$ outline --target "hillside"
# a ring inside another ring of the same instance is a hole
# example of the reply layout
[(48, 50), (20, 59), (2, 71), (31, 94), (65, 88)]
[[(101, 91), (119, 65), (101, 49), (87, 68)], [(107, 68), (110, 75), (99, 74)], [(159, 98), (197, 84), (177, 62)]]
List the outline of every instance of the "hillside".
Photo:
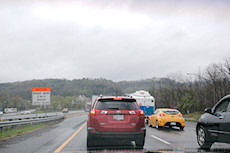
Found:
[(92, 79), (85, 78), (81, 79), (70, 80), (62, 79), (53, 79), (35, 80), (19, 82), (9, 83), (1, 83), (0, 86), (0, 95), (6, 95), (11, 97), (18, 96), (23, 98), (24, 99), (30, 100), (31, 98), (31, 92), (32, 87), (51, 87), (51, 95), (59, 95), (64, 97), (69, 96), (85, 95), (85, 96), (90, 98), (93, 95), (123, 95), (126, 93), (131, 93), (141, 89), (146, 90), (150, 90), (150, 89), (153, 84), (153, 83), (158, 84), (157, 81), (153, 81), (153, 79), (140, 80), (134, 81), (128, 81), (114, 82), (110, 80), (104, 79)]

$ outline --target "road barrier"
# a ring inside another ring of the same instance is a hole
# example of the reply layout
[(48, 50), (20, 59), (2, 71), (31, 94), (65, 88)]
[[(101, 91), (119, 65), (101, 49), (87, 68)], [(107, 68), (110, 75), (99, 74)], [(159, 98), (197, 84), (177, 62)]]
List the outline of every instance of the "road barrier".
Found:
[(23, 119), (21, 120), (8, 121), (0, 122), (0, 128), (1, 130), (6, 127), (14, 127), (22, 125), (32, 124), (45, 123), (50, 122), (54, 122), (59, 121), (64, 119), (64, 115), (60, 115), (58, 116), (47, 117), (41, 118)]
[(58, 112), (60, 113), (48, 113), (44, 115), (44, 113), (40, 114), (26, 115), (25, 116), (21, 115), (20, 117), (18, 116), (17, 116), (10, 118), (4, 119), (0, 121), (0, 131), (1, 131), (5, 128), (9, 127), (13, 127), (13, 128), (18, 126), (30, 124), (46, 123), (60, 121), (64, 119), (66, 117), (71, 117), (76, 115), (80, 115), (87, 114), (86, 112), (82, 111), (76, 111), (78, 112), (72, 111), (74, 112), (65, 113), (65, 114)]

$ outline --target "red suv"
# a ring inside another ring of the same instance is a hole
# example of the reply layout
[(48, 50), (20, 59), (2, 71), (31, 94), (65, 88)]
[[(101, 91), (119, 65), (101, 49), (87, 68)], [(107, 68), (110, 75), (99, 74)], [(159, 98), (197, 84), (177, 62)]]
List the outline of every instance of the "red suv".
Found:
[[(135, 99), (128, 97), (99, 97), (95, 102), (88, 116), (87, 125), (87, 147), (95, 146), (96, 142), (100, 142), (103, 140), (110, 140), (108, 139), (135, 141), (137, 148), (143, 148), (145, 140), (145, 135), (146, 131), (145, 126), (145, 118), (144, 113), (139, 107)], [(117, 141), (120, 142), (122, 141)]]

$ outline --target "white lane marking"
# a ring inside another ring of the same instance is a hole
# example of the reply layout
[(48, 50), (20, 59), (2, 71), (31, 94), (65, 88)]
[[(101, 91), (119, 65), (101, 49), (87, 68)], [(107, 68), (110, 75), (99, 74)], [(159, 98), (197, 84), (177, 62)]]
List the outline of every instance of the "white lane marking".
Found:
[(170, 145), (171, 143), (168, 142), (164, 140), (153, 135), (150, 136), (166, 144)]

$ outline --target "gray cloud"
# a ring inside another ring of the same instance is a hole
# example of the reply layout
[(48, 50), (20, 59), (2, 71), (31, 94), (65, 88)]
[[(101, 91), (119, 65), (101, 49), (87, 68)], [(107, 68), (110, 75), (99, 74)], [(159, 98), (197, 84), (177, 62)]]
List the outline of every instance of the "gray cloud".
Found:
[(203, 67), (213, 62), (220, 61), (229, 55), (230, 43), (229, 45), (230, 33), (229, 27), (230, 23), (230, 15), (229, 3), (226, 1), (197, 1), (189, 2), (185, 0), (180, 2), (165, 1), (167, 2), (147, 1), (130, 1), (126, 2), (122, 1), (97, 1), (100, 3), (94, 3), (91, 1), (51, 1), (1, 1), (0, 10), (0, 67), (1, 71), (0, 82), (20, 81), (33, 79), (54, 78), (63, 78), (72, 79), (85, 77), (94, 78), (102, 77), (116, 81), (123, 80), (130, 80), (154, 77), (162, 77), (173, 72), (180, 72), (184, 73), (196, 71), (200, 66)]

